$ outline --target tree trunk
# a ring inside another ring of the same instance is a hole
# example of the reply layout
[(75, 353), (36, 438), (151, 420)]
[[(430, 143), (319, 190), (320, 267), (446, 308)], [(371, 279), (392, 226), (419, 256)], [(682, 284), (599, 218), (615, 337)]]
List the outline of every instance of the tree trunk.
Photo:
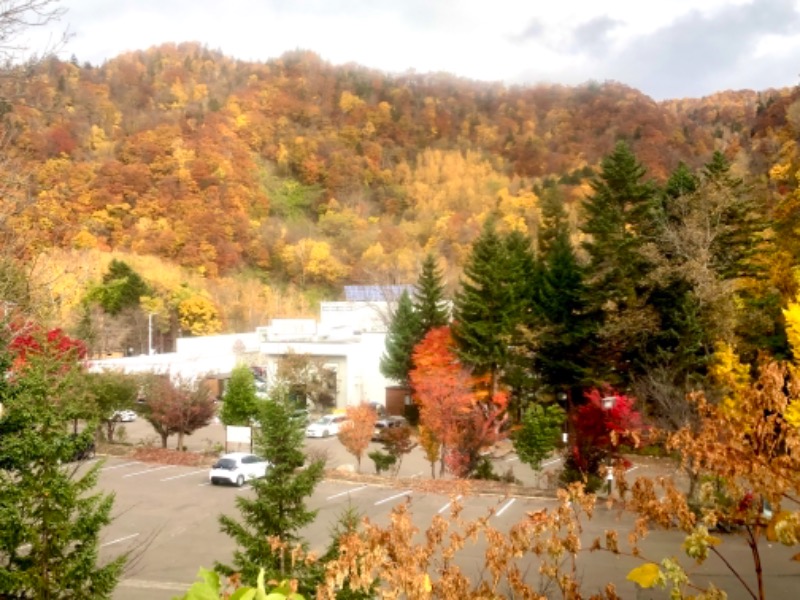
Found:
[(161, 433), (162, 448), (165, 449), (167, 448), (168, 435), (170, 435), (167, 433)]
[(184, 448), (183, 443), (184, 437), (184, 433), (181, 429), (178, 433), (177, 446), (177, 450), (182, 451)]

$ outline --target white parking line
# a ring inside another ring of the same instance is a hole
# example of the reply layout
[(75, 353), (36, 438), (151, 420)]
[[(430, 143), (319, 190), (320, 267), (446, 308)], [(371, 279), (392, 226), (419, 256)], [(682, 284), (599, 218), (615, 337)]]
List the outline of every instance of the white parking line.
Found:
[(497, 511), (496, 516), (498, 517), (502, 515), (505, 510), (511, 506), (516, 500), (516, 498), (512, 498), (499, 510)]
[(374, 502), (375, 507), (384, 503), (389, 502), (398, 498), (409, 495), (414, 491), (411, 490), (408, 490), (379, 501)]
[(541, 466), (544, 467), (554, 464), (563, 460), (560, 458), (561, 457), (557, 458), (542, 464)]
[(107, 467), (100, 469), (102, 471), (112, 470), (138, 464), (141, 464), (140, 461), (131, 461), (133, 462), (129, 462), (113, 466)]
[(166, 478), (159, 480), (163, 482), (181, 478), (186, 477), (200, 473), (206, 473), (208, 469), (204, 469), (200, 470), (194, 471), (191, 472)]
[(507, 458), (506, 457), (505, 462), (511, 462), (519, 460), (519, 457), (517, 456), (512, 456), (514, 457)]
[(151, 473), (165, 469), (173, 468), (173, 465), (167, 465), (165, 466), (159, 467), (145, 470), (124, 475), (123, 478), (126, 478), (143, 474)]
[(635, 466), (633, 466), (627, 470), (626, 469), (626, 473), (629, 473), (639, 468), (639, 466), (637, 465)]
[[(440, 508), (438, 512), (440, 514), (446, 511), (452, 505), (453, 501), (450, 501)], [(455, 501), (461, 500), (462, 496), (460, 493), (455, 499)]]
[(105, 543), (100, 546), (101, 548), (104, 547), (125, 541), (136, 537), (141, 534), (137, 533), (136, 533), (131, 535), (130, 535), (110, 541)]
[(359, 487), (355, 488), (327, 497), (326, 500), (332, 500), (338, 498), (342, 496), (348, 495), (354, 492), (360, 491), (369, 487), (366, 485), (364, 485)]

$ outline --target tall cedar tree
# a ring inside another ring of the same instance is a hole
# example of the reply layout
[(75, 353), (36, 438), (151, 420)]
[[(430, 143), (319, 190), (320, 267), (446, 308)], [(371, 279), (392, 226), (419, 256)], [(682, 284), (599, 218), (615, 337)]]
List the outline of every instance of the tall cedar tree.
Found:
[(385, 351), (381, 358), (379, 367), (382, 374), (386, 377), (394, 380), (403, 385), (408, 385), (408, 374), (413, 367), (412, 358), (413, 350), (421, 338), (419, 318), (408, 293), (404, 290), (400, 297), (386, 336)]
[(419, 337), (418, 341), (431, 329), (447, 325), (450, 319), (449, 310), (446, 302), (442, 272), (438, 267), (434, 254), (428, 253), (424, 259), (419, 277), (414, 289), (413, 305), (420, 325)]
[(509, 288), (511, 314), (515, 314), (509, 326), (508, 353), (506, 361), (502, 368), (502, 380), (511, 390), (509, 401), (509, 413), (515, 422), (519, 422), (525, 405), (533, 399), (541, 383), (531, 367), (530, 353), (526, 351), (528, 337), (525, 327), (532, 318), (536, 291), (540, 286), (540, 276), (530, 238), (519, 231), (513, 231), (503, 240), (506, 251), (507, 271), (511, 284)]
[(474, 244), (465, 266), (460, 288), (456, 294), (454, 304), (452, 333), (460, 360), (479, 375), (488, 375), (490, 392), (494, 393), (497, 389), (499, 375), (508, 363), (508, 349), (517, 328), (521, 324), (526, 307), (524, 290), (529, 283), (529, 276), (523, 271), (527, 260), (520, 255), (523, 250), (517, 239), (512, 237), (510, 243), (496, 232), (493, 219), (488, 219), (480, 235)]
[(561, 198), (553, 192), (544, 196), (542, 202), (542, 227), (539, 242), (537, 287), (534, 294), (535, 306), (529, 325), (534, 334), (534, 346), (533, 351), (535, 370), (543, 383), (553, 390), (564, 392), (570, 397), (582, 397), (581, 386), (588, 378), (588, 367), (586, 353), (591, 332), (591, 318), (587, 311), (584, 274), (571, 241), (569, 227)]
[(643, 252), (644, 245), (653, 238), (653, 211), (656, 191), (652, 184), (642, 181), (646, 171), (625, 143), (620, 141), (611, 154), (602, 161), (600, 174), (591, 182), (593, 193), (583, 202), (584, 222), (580, 229), (588, 236), (583, 246), (589, 258), (586, 281), (588, 309), (597, 317), (597, 340), (593, 346), (592, 367), (595, 380), (628, 384), (637, 355), (637, 351), (658, 326), (652, 311), (646, 306), (647, 294), (652, 284), (648, 276), (653, 265)]
[[(280, 397), (281, 392), (277, 389), (272, 399), (265, 401), (260, 414), (261, 429), (255, 439), (256, 451), (270, 463), (266, 476), (251, 482), (255, 497), (240, 495), (235, 500), (241, 516), (241, 522), (228, 515), (221, 515), (219, 519), (222, 531), (234, 539), (237, 545), (231, 565), (216, 564), (215, 569), (224, 574), (241, 573), (244, 583), (255, 584), (260, 568), (265, 570), (266, 579), (280, 581), (297, 577), (303, 583), (306, 566), (291, 563), (291, 547), (308, 545), (299, 534), (301, 529), (314, 521), (317, 511), (307, 509), (306, 501), (322, 478), (324, 462), (317, 459), (304, 467), (305, 459), (303, 430), (297, 427), (291, 417), (291, 408)], [(310, 598), (314, 591), (301, 586), (300, 592)], [(272, 538), (279, 540), (283, 547), (273, 546)]]
[(226, 425), (249, 426), (258, 415), (258, 406), (257, 391), (254, 374), (247, 365), (238, 365), (231, 371), (231, 378), (225, 391), (222, 408), (220, 412), (220, 419)]
[(100, 533), (112, 520), (113, 495), (94, 492), (101, 463), (96, 463), (84, 470), (70, 464), (77, 451), (91, 442), (95, 424), (90, 422), (80, 434), (71, 434), (69, 424), (79, 403), (72, 397), (84, 390), (77, 345), (63, 345), (65, 336), (30, 337), (20, 346), (16, 339), (10, 347), (20, 350), (11, 356), (7, 338), (0, 353), (0, 401), (4, 409), (0, 419), (0, 455), (3, 461), (0, 471), (0, 598), (57, 599), (75, 598), (98, 599), (111, 597), (126, 561), (126, 555), (100, 563)]

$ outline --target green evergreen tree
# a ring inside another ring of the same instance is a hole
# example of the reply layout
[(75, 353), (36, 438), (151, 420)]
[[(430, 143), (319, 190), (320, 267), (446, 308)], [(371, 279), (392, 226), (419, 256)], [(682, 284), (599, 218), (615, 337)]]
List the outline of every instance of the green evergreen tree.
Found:
[(98, 599), (111, 597), (126, 561), (125, 555), (108, 562), (99, 560), (100, 533), (111, 521), (113, 495), (94, 492), (101, 463), (95, 463), (85, 470), (66, 465), (92, 443), (95, 423), (89, 422), (80, 434), (72, 434), (69, 426), (80, 403), (72, 397), (85, 391), (75, 348), (53, 348), (43, 334), (23, 339), (19, 337), (13, 342), (18, 350), (20, 341), (25, 347), (23, 362), (12, 362), (7, 339), (3, 340), (0, 356), (0, 399), (3, 409), (0, 419), (0, 568), (0, 597), (14, 599)]
[(495, 391), (500, 373), (508, 364), (509, 349), (526, 310), (525, 291), (530, 284), (527, 264), (533, 264), (525, 255), (525, 241), (516, 235), (505, 239), (497, 233), (493, 220), (489, 218), (473, 246), (464, 268), (464, 275), (454, 301), (452, 332), (460, 359), (478, 373), (490, 375), (490, 388)]
[(645, 170), (625, 142), (619, 142), (611, 154), (602, 161), (600, 174), (591, 182), (593, 193), (583, 202), (584, 220), (581, 229), (588, 239), (582, 245), (589, 258), (586, 276), (588, 309), (596, 318), (597, 330), (591, 357), (594, 379), (616, 385), (627, 386), (633, 376), (632, 369), (636, 367), (639, 351), (657, 325), (657, 319), (647, 307), (648, 293), (655, 283), (651, 275), (653, 264), (645, 248), (656, 236), (654, 219), (656, 204), (655, 186), (643, 180)]
[(226, 388), (223, 399), (223, 403), (220, 413), (220, 420), (226, 425), (249, 426), (258, 415), (259, 407), (255, 378), (251, 369), (245, 365), (238, 365), (231, 371), (231, 377)]
[(404, 290), (400, 297), (386, 336), (385, 352), (381, 357), (379, 368), (383, 375), (398, 382), (402, 385), (408, 385), (408, 374), (413, 367), (412, 360), (413, 350), (421, 338), (419, 317), (414, 307), (408, 292)]
[(545, 385), (558, 393), (566, 393), (570, 397), (582, 397), (580, 389), (588, 378), (589, 359), (588, 350), (591, 339), (594, 318), (588, 311), (583, 269), (579, 262), (570, 238), (569, 227), (561, 198), (554, 193), (544, 195), (542, 206), (543, 225), (541, 230), (538, 257), (539, 273), (535, 295), (535, 306), (530, 324), (534, 337), (532, 352), (536, 371)]
[(101, 285), (92, 291), (91, 297), (98, 302), (106, 313), (113, 315), (119, 315), (125, 309), (138, 307), (142, 296), (152, 295), (151, 290), (142, 277), (123, 261), (112, 259), (109, 265), (108, 271), (103, 276)]
[[(306, 501), (322, 478), (324, 463), (318, 459), (304, 466), (305, 460), (303, 431), (296, 427), (291, 417), (291, 408), (283, 401), (284, 391), (275, 390), (271, 399), (264, 402), (260, 415), (261, 429), (255, 439), (256, 451), (270, 463), (266, 477), (251, 481), (255, 497), (237, 496), (236, 503), (242, 520), (223, 514), (219, 519), (222, 531), (231, 537), (237, 545), (231, 565), (216, 563), (215, 569), (224, 574), (241, 573), (244, 583), (255, 584), (259, 571), (264, 568), (267, 580), (280, 581), (290, 578), (298, 578), (302, 583), (313, 579), (304, 564), (291, 564), (291, 548), (299, 546), (307, 549), (307, 543), (300, 535), (300, 530), (315, 519), (317, 511), (308, 509)], [(270, 538), (278, 539), (285, 547), (275, 548)], [(313, 589), (306, 589), (301, 585), (300, 593), (312, 595)]]
[(420, 325), (419, 340), (429, 331), (434, 328), (444, 326), (449, 323), (449, 309), (446, 301), (442, 274), (437, 265), (434, 255), (430, 252), (424, 259), (419, 277), (414, 290), (413, 305)]

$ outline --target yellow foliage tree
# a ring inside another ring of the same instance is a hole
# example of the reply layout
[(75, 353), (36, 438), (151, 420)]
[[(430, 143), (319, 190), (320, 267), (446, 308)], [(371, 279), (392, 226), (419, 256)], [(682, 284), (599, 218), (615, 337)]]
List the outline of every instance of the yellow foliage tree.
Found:
[(178, 312), (180, 325), (182, 330), (196, 336), (210, 335), (218, 333), (222, 330), (222, 326), (219, 316), (218, 310), (211, 300), (203, 295), (195, 294), (181, 301), (178, 305)]
[(739, 397), (749, 388), (751, 381), (748, 366), (741, 363), (738, 356), (732, 346), (723, 342), (716, 342), (715, 351), (709, 366), (709, 373), (711, 380), (724, 393), (722, 404), (726, 412), (735, 412), (739, 406)]

